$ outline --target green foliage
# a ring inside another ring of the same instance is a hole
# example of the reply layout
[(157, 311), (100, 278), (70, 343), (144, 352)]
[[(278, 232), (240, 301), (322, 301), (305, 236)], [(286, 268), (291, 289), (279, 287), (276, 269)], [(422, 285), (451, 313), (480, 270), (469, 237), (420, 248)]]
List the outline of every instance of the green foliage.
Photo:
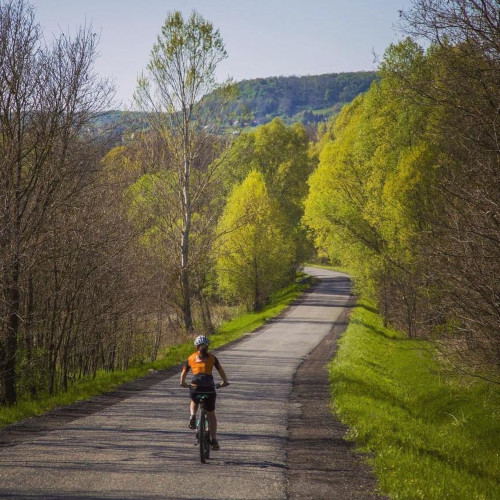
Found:
[(434, 123), (440, 112), (439, 106), (431, 107), (425, 106), (414, 97), (400, 91), (397, 78), (387, 68), (394, 67), (413, 75), (427, 72), (420, 47), (408, 40), (387, 50), (381, 80), (373, 83), (369, 91), (344, 107), (333, 125), (329, 124), (316, 147), (319, 152), (319, 166), (309, 179), (310, 191), (306, 201), (304, 221), (313, 231), (318, 249), (348, 268), (356, 280), (357, 287), (375, 299), (379, 295), (386, 297), (385, 291), (389, 288), (403, 300), (399, 315), (405, 318), (395, 318), (399, 325), (403, 320), (411, 334), (415, 331), (418, 298), (420, 293), (419, 270), (423, 237), (429, 229), (429, 222), (440, 209), (440, 198), (436, 190), (439, 172), (439, 138), (434, 135)]
[[(160, 87), (165, 99), (165, 110), (171, 113), (181, 111), (186, 119), (191, 120), (192, 106), (205, 95), (218, 87), (215, 82), (215, 70), (219, 62), (228, 57), (219, 30), (214, 29), (213, 25), (195, 11), (185, 21), (180, 11), (175, 11), (168, 14), (152, 50), (148, 68), (151, 80)], [(146, 88), (149, 83), (149, 79), (139, 83), (138, 95), (141, 91), (141, 87)]]
[(375, 455), (372, 461), (381, 489), (395, 499), (492, 499), (500, 497), (500, 421), (499, 417), (500, 399), (499, 387), (476, 380), (464, 379), (454, 371), (445, 370), (442, 363), (436, 363), (436, 350), (427, 342), (411, 340), (396, 331), (384, 328), (382, 320), (369, 302), (361, 301), (356, 307), (347, 330), (340, 342), (338, 354), (329, 367), (335, 410), (350, 428), (349, 435), (363, 450)]
[(335, 140), (326, 143), (321, 153), (319, 166), (309, 179), (310, 191), (305, 203), (304, 222), (314, 230), (317, 247), (325, 251), (333, 259), (338, 258), (344, 266), (348, 267), (362, 285), (366, 287), (368, 283), (366, 278), (367, 270), (372, 268), (379, 255), (382, 242), (376, 227), (365, 217), (369, 196), (366, 181), (370, 174), (370, 168), (367, 160), (371, 152), (366, 152), (364, 146), (365, 133), (359, 128), (362, 123), (364, 97), (358, 97), (349, 105), (344, 108), (338, 118), (334, 130)]
[(283, 232), (282, 216), (276, 202), (269, 194), (262, 174), (253, 170), (241, 185), (236, 186), (228, 200), (222, 216), (219, 222), (218, 231), (220, 240), (218, 249), (217, 270), (220, 289), (228, 296), (241, 301), (254, 310), (260, 310), (271, 294), (287, 281), (293, 254), (291, 239)]
[[(162, 247), (165, 234), (168, 228), (169, 218), (169, 202), (176, 196), (169, 179), (173, 179), (174, 173), (164, 171), (153, 174), (146, 174), (142, 176), (126, 190), (125, 196), (129, 204), (129, 214), (131, 219), (135, 222), (136, 226), (140, 232), (140, 239), (142, 244), (152, 249), (156, 247), (158, 249)], [(169, 249), (165, 249), (166, 252), (169, 253)]]
[(269, 193), (278, 204), (283, 215), (283, 230), (292, 236), (295, 254), (292, 263), (293, 269), (299, 263), (306, 259), (310, 251), (305, 232), (301, 224), (301, 218), (303, 214), (303, 203), (308, 191), (307, 180), (315, 165), (315, 159), (309, 155), (309, 140), (302, 124), (286, 125), (280, 119), (276, 118), (271, 122), (252, 131), (240, 135), (227, 153), (222, 166), (226, 185), (228, 190), (236, 183), (241, 183), (252, 170), (260, 172), (263, 176)]
[(101, 161), (102, 170), (100, 174), (100, 181), (110, 185), (119, 186), (123, 189), (127, 188), (129, 184), (134, 182), (144, 174), (144, 168), (143, 153), (138, 148), (134, 148), (130, 146), (117, 146), (108, 151)]
[(308, 154), (308, 138), (302, 125), (298, 124), (287, 126), (277, 118), (268, 124), (260, 127), (254, 131), (243, 134), (235, 141), (229, 153), (229, 159), (226, 163), (226, 175), (231, 185), (235, 183), (241, 183), (252, 170), (261, 172), (271, 194), (279, 203), (291, 226), (295, 226), (300, 220), (302, 212), (302, 203), (307, 191), (306, 181), (312, 170), (313, 165)]

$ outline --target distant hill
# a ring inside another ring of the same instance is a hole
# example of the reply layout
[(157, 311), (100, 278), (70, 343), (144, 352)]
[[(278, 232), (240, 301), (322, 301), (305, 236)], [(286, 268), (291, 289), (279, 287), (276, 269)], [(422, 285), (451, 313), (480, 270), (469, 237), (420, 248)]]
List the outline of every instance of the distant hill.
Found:
[[(351, 101), (359, 94), (367, 90), (376, 77), (375, 72), (353, 72), (310, 76), (269, 77), (242, 81), (237, 83), (239, 94), (231, 105), (225, 120), (224, 129), (231, 129), (258, 126), (279, 117), (286, 123), (301, 122), (305, 124), (312, 124), (327, 120), (333, 114), (338, 113), (343, 105)], [(147, 129), (147, 123), (145, 114), (138, 112), (108, 111), (97, 115), (89, 132), (110, 137), (115, 144), (121, 142), (125, 136), (133, 136), (134, 131)]]
[(353, 72), (349, 73), (328, 74), (311, 76), (275, 77), (245, 80), (238, 83), (239, 96), (232, 105), (232, 112), (246, 124), (252, 121), (254, 125), (266, 123), (276, 117), (280, 117), (287, 123), (300, 121), (304, 123), (312, 123), (322, 121), (330, 117), (333, 113), (338, 112), (343, 105), (351, 101), (359, 94), (367, 90), (376, 77), (376, 72)]
[(115, 110), (111, 110), (98, 113), (92, 120), (86, 132), (96, 137), (104, 140), (113, 144), (118, 144), (124, 141), (125, 138), (132, 138), (137, 131), (146, 130), (148, 126), (146, 113)]

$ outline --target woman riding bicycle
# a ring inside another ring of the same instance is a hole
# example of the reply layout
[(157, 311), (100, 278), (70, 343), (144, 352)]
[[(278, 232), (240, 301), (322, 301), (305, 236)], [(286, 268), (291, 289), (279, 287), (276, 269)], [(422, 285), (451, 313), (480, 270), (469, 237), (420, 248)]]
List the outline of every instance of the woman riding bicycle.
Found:
[(187, 388), (186, 378), (190, 368), (193, 372), (193, 376), (190, 386), (189, 384), (191, 398), (189, 428), (196, 429), (196, 414), (199, 406), (197, 396), (199, 394), (208, 394), (209, 396), (205, 401), (211, 436), (211, 448), (218, 451), (219, 445), (216, 438), (217, 426), (217, 422), (215, 414), (215, 407), (216, 395), (214, 381), (212, 374), (213, 366), (217, 369), (222, 379), (221, 387), (228, 385), (227, 377), (218, 360), (214, 355), (208, 352), (210, 341), (206, 336), (200, 335), (194, 341), (197, 351), (190, 355), (187, 361), (183, 366), (180, 381), (180, 385)]

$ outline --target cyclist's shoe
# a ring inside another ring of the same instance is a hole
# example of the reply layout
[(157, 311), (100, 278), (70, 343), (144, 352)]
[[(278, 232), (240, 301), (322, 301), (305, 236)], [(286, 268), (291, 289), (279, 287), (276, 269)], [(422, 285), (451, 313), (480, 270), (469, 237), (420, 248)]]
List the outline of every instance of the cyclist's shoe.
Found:
[(220, 448), (219, 444), (217, 440), (211, 440), (210, 445), (212, 450), (219, 450)]
[(189, 428), (192, 429), (196, 429), (196, 415), (195, 417), (194, 415), (190, 417), (189, 424)]

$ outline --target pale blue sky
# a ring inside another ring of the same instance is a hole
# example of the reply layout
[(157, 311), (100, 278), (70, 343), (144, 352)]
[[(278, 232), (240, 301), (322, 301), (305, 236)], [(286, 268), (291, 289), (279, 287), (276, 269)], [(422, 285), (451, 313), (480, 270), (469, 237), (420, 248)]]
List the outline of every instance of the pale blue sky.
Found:
[(221, 81), (230, 76), (236, 80), (270, 76), (307, 75), (376, 69), (373, 52), (381, 56), (388, 45), (402, 37), (393, 29), (398, 20), (398, 10), (408, 8), (412, 0), (145, 0), (30, 0), (36, 9), (37, 17), (47, 37), (61, 30), (72, 33), (77, 26), (89, 21), (101, 36), (99, 50), (100, 56), (96, 64), (97, 73), (114, 80), (117, 91), (116, 107), (125, 108), (130, 102), (138, 75), (147, 63), (150, 51), (169, 11), (179, 10), (188, 15), (194, 8), (221, 31), (229, 58), (219, 65), (218, 76)]

